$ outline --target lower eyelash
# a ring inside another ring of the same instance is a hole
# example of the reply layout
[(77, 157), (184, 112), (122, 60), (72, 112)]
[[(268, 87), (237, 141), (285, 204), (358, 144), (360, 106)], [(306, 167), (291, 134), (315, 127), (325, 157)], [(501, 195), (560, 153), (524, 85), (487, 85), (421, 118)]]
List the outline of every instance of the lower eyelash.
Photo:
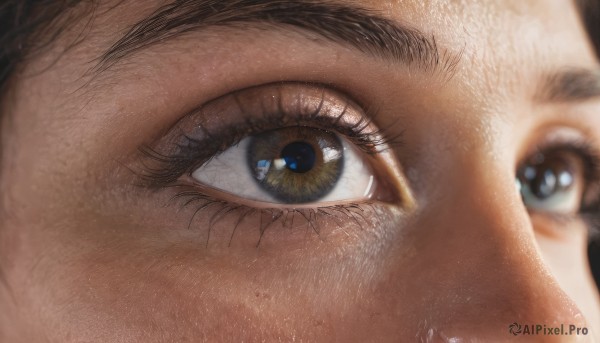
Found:
[(180, 209), (195, 206), (192, 216), (189, 221), (187, 229), (191, 230), (198, 215), (204, 211), (208, 211), (217, 206), (208, 220), (206, 247), (210, 244), (211, 233), (220, 222), (229, 216), (237, 216), (228, 245), (230, 246), (238, 228), (246, 219), (259, 216), (260, 220), (258, 227), (260, 235), (255, 247), (259, 247), (267, 230), (279, 224), (283, 228), (294, 228), (294, 223), (298, 224), (298, 220), (305, 222), (298, 226), (314, 232), (322, 241), (320, 221), (326, 218), (332, 218), (338, 228), (345, 231), (341, 221), (346, 220), (352, 221), (358, 229), (363, 230), (365, 224), (370, 223), (365, 216), (366, 207), (371, 207), (374, 213), (375, 211), (373, 203), (355, 203), (308, 208), (255, 208), (244, 205), (232, 203), (214, 198), (210, 196), (194, 190), (186, 190), (178, 193), (171, 197), (167, 206), (174, 201), (178, 201)]

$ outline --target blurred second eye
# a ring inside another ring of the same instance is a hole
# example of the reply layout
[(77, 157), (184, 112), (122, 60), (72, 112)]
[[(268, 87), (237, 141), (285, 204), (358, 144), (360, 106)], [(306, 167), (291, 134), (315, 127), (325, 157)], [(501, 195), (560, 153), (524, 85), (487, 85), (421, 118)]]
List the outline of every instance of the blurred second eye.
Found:
[(562, 151), (554, 151), (546, 153), (539, 153), (532, 157), (521, 169), (518, 176), (518, 183), (525, 205), (530, 209), (543, 212), (551, 212), (564, 214), (580, 212), (584, 187), (586, 182), (584, 172), (584, 165), (582, 158), (573, 153)]
[(304, 126), (296, 126), (268, 131), (248, 137), (209, 161), (192, 173), (192, 177), (203, 185), (232, 195), (244, 199), (273, 204), (312, 204), (319, 202), (361, 201), (369, 198), (375, 186), (375, 177), (359, 151), (353, 148), (352, 144), (330, 131)]

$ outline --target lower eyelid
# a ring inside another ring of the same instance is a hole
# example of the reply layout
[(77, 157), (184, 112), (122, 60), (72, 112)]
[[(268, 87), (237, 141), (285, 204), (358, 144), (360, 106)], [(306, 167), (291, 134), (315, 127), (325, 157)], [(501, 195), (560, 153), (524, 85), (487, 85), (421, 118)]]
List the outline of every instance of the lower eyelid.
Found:
[(288, 248), (292, 244), (303, 244), (308, 241), (327, 242), (333, 242), (350, 237), (356, 238), (375, 230), (380, 230), (386, 206), (371, 202), (339, 204), (312, 208), (254, 208), (213, 198), (187, 186), (181, 186), (176, 195), (169, 200), (169, 205), (179, 207), (179, 212), (186, 213), (190, 216), (187, 226), (180, 229), (190, 230), (197, 233), (198, 242), (208, 247), (228, 247), (235, 245), (250, 247), (258, 247), (268, 243), (281, 243)]
[(529, 211), (533, 227), (536, 232), (545, 236), (558, 240), (568, 240), (573, 238), (573, 232), (572, 230), (581, 228), (582, 231), (591, 232), (591, 227), (587, 224), (589, 224), (585, 218), (578, 214), (566, 214)]

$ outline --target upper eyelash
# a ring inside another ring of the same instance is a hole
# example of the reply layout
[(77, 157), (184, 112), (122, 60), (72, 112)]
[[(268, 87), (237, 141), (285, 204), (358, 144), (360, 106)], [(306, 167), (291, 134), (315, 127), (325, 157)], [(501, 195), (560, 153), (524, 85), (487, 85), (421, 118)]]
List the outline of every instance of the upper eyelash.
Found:
[(216, 132), (211, 132), (201, 125), (196, 125), (202, 132), (201, 139), (182, 134), (182, 142), (176, 144), (175, 153), (170, 155), (161, 153), (149, 145), (142, 146), (139, 150), (151, 163), (143, 163), (143, 171), (140, 175), (146, 185), (152, 188), (159, 188), (176, 182), (181, 176), (192, 172), (229, 148), (239, 143), (243, 138), (266, 131), (280, 128), (298, 126), (308, 126), (334, 132), (343, 136), (364, 152), (371, 155), (378, 154), (392, 147), (401, 145), (403, 133), (390, 134), (392, 125), (385, 129), (377, 129), (376, 131), (366, 132), (377, 116), (378, 111), (369, 110), (352, 126), (339, 123), (346, 113), (346, 109), (336, 117), (325, 115), (322, 104), (309, 116), (286, 112), (283, 105), (279, 102), (276, 111), (262, 113), (259, 119), (251, 119), (249, 115), (242, 124), (234, 123)]

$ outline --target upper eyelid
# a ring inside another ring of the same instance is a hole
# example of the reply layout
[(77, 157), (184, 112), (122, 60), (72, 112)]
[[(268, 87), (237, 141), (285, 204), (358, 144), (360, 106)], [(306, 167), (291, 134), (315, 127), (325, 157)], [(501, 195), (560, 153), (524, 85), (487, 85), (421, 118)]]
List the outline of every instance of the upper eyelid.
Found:
[[(299, 82), (282, 82), (262, 85), (239, 90), (226, 94), (199, 106), (186, 114), (168, 130), (166, 139), (176, 141), (176, 137), (186, 135), (190, 138), (201, 139), (211, 139), (220, 128), (230, 125), (224, 123), (228, 121), (251, 125), (253, 119), (262, 120), (266, 118), (279, 124), (290, 125), (296, 124), (299, 120), (314, 124), (319, 124), (319, 120), (326, 115), (331, 118), (336, 118), (332, 122), (352, 129), (367, 134), (383, 134), (383, 130), (379, 130), (375, 122), (379, 114), (377, 107), (371, 106), (367, 108), (355, 102), (353, 98), (329, 86), (318, 84)], [(201, 137), (188, 135), (190, 130), (200, 129)], [(216, 118), (222, 114), (233, 119), (223, 118)], [(232, 107), (232, 102), (236, 104), (236, 108)], [(275, 98), (276, 101), (265, 100)]]
[[(298, 83), (280, 83), (254, 87), (229, 94), (209, 102), (187, 115), (156, 143), (140, 147), (144, 164), (150, 164), (143, 167), (142, 179), (151, 186), (156, 187), (174, 182), (183, 174), (191, 172), (192, 168), (198, 167), (206, 160), (235, 143), (245, 136), (262, 130), (269, 125), (274, 129), (286, 124), (290, 126), (299, 124), (316, 126), (334, 125), (339, 132), (366, 152), (376, 153), (378, 148), (399, 144), (402, 135), (388, 135), (387, 131), (379, 130), (373, 122), (375, 114), (365, 112), (347, 96), (321, 85)], [(242, 99), (242, 94), (253, 100), (262, 92), (265, 96), (277, 94), (277, 104), (269, 104), (276, 107), (268, 109), (264, 108), (265, 103), (251, 104), (252, 110), (244, 102), (248, 99)], [(231, 123), (227, 124), (212, 117), (224, 106), (223, 102), (230, 102), (229, 111), (233, 102), (240, 113), (229, 113)], [(313, 102), (313, 108), (307, 108), (307, 103), (301, 97), (311, 97), (307, 102)], [(286, 92), (292, 96), (286, 100), (296, 104), (284, 104)], [(223, 130), (228, 131), (229, 137), (218, 139), (217, 135), (224, 135)], [(341, 109), (330, 102), (344, 101)], [(211, 122), (214, 127), (210, 128), (202, 120)], [(326, 112), (338, 110), (335, 115)], [(280, 106), (289, 107), (284, 111)], [(302, 92), (306, 94), (296, 96)], [(186, 152), (181, 150), (194, 150)]]

